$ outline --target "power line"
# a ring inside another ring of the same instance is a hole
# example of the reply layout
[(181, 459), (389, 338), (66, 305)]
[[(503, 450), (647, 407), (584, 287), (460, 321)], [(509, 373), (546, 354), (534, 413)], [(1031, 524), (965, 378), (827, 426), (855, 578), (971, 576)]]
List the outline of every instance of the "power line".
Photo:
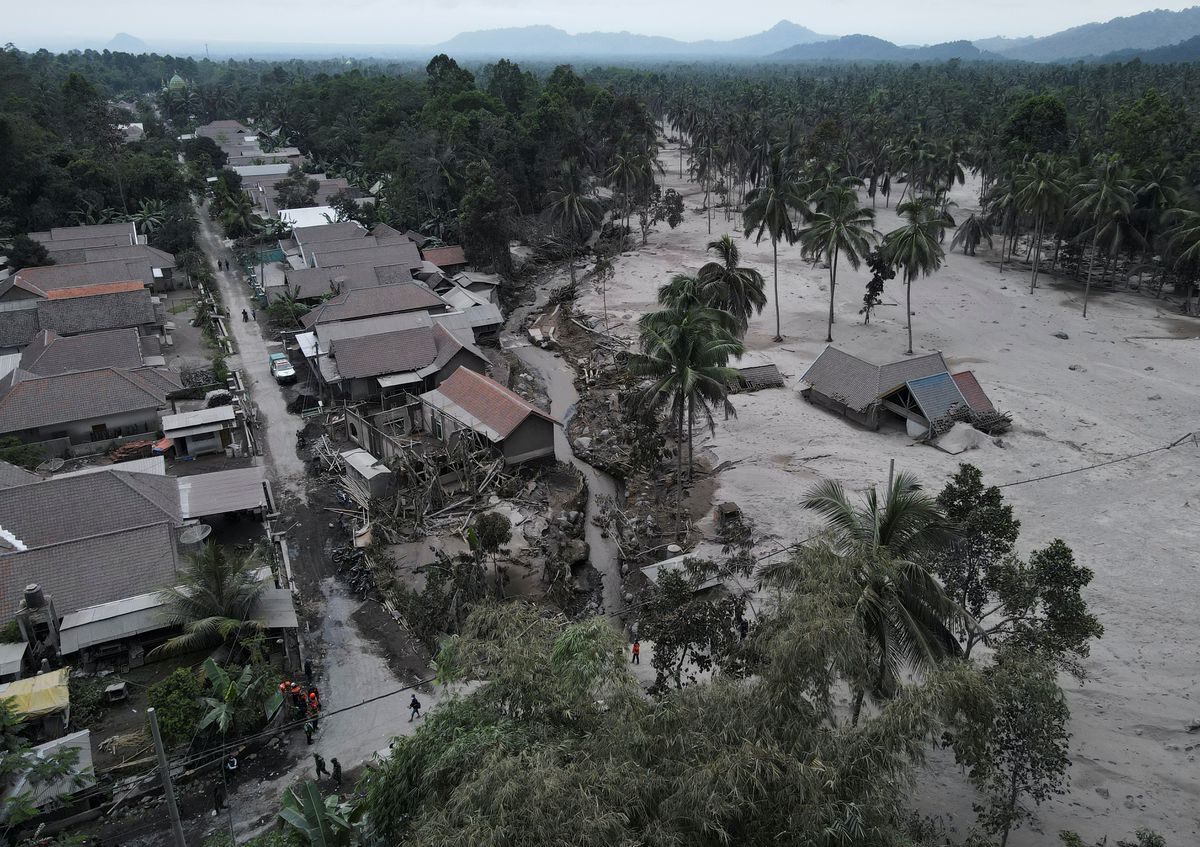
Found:
[(1044, 475), (1037, 477), (1005, 483), (995, 487), (1004, 488), (1033, 483), (1086, 471), (1097, 468), (1124, 462), (1161, 452), (1170, 450), (1175, 447), (1190, 439), (1193, 443), (1197, 445), (1197, 433), (1189, 432), (1169, 444), (1132, 454), (1081, 467)]
[[(304, 725), (309, 720), (305, 717), (299, 720), (286, 722), (280, 725), (223, 742), (216, 747), (196, 754), (191, 754), (168, 760), (169, 767), (199, 767), (224, 758), (230, 749), (257, 739), (273, 736)], [(323, 721), (419, 687), (434, 681), (436, 677), (430, 676), (321, 715), (319, 719)], [(96, 786), (71, 795), (76, 800), (106, 795), (117, 790), (145, 781), (152, 774), (148, 772), (107, 786)]]

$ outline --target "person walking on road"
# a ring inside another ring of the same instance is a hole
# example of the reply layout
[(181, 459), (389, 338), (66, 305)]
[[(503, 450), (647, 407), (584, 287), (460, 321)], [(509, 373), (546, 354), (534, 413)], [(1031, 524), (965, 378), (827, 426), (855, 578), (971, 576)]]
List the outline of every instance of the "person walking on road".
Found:
[[(324, 775), (328, 775), (325, 761), (319, 753), (314, 752), (313, 756), (316, 773), (316, 779), (319, 780)], [(336, 759), (333, 760), (336, 764)]]
[(312, 721), (310, 720), (304, 724), (304, 733), (305, 731), (307, 745), (311, 746), (313, 742), (313, 735), (316, 729)]
[(342, 787), (342, 766), (336, 757), (331, 759), (332, 769), (332, 777), (335, 783), (336, 788), (339, 789)]
[(242, 309), (241, 313), (243, 322), (248, 322), (249, 318), (248, 310)]
[(413, 695), (410, 700), (409, 707), (411, 711), (409, 722), (413, 722), (413, 720), (420, 717), (420, 713), (422, 706), (419, 700)]
[(226, 792), (222, 783), (218, 782), (213, 785), (212, 793), (213, 801), (213, 817), (217, 816), (225, 807)]
[(631, 659), (631, 663), (640, 665), (640, 640), (635, 640), (632, 645), (631, 652), (632, 654)]

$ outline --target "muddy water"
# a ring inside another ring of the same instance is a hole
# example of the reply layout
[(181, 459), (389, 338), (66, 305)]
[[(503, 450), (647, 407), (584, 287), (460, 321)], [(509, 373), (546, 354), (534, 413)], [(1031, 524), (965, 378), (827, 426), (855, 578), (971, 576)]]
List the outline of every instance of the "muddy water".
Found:
[(551, 403), (551, 413), (562, 422), (562, 427), (555, 427), (555, 450), (557, 459), (574, 465), (583, 474), (588, 486), (588, 498), (585, 517), (585, 539), (589, 546), (591, 563), (602, 578), (602, 611), (613, 614), (622, 608), (621, 579), (617, 544), (612, 537), (604, 538), (601, 529), (593, 524), (592, 517), (599, 514), (598, 498), (606, 496), (618, 500), (618, 485), (614, 479), (575, 456), (566, 434), (566, 429), (575, 410), (578, 394), (574, 385), (574, 373), (564, 361), (550, 352), (527, 343), (522, 346), (513, 338), (508, 346), (526, 367), (540, 375), (545, 386)]

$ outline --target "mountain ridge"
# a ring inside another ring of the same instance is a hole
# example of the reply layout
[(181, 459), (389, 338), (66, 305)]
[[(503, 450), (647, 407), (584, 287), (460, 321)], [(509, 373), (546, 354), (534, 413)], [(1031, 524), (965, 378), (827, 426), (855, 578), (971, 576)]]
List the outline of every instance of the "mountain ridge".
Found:
[(626, 31), (614, 32), (583, 32), (572, 34), (550, 25), (536, 25), (490, 29), (462, 33), (429, 48), (465, 56), (509, 54), (527, 56), (600, 55), (659, 57), (750, 57), (769, 54), (793, 45), (832, 40), (834, 36), (823, 35), (787, 20), (782, 20), (765, 31), (728, 40), (683, 41), (665, 36), (643, 35)]
[(892, 42), (872, 36), (861, 34), (854, 34), (828, 41), (794, 46), (773, 54), (767, 58), (777, 61), (871, 61), (880, 62), (965, 60), (974, 61), (1005, 61), (1003, 56), (982, 50), (969, 41), (963, 40), (920, 46), (899, 46)]

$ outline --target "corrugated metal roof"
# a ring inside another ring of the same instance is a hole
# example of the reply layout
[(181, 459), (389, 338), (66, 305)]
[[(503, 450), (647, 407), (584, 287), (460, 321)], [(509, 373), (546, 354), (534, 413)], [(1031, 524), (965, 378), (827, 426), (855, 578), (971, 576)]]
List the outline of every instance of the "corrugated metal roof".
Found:
[(27, 642), (16, 642), (14, 643), (0, 643), (0, 675), (6, 676), (16, 674), (20, 672), (24, 656), (28, 648)]
[(966, 402), (953, 379), (949, 373), (939, 373), (917, 379), (907, 381), (906, 385), (925, 417), (931, 424), (944, 418), (956, 407), (966, 407)]
[(299, 624), (292, 593), (288, 588), (267, 588), (260, 595), (254, 611), (254, 618), (269, 629), (297, 629)]
[(60, 629), (61, 651), (65, 656), (96, 645), (119, 640), (146, 632), (150, 632), (167, 627), (161, 612), (163, 604), (158, 592), (142, 594), (87, 608), (64, 616)]
[(235, 411), (232, 404), (210, 408), (164, 416), (162, 418), (162, 428), (164, 432), (181, 430), (187, 428), (231, 421), (235, 420)]
[(263, 466), (225, 470), (177, 478), (181, 510), (184, 517), (189, 519), (267, 507), (267, 499), (264, 486), (265, 475)]
[(978, 412), (988, 412), (995, 411), (995, 408), (975, 376), (970, 370), (952, 375), (954, 380), (963, 396), (971, 409)]

